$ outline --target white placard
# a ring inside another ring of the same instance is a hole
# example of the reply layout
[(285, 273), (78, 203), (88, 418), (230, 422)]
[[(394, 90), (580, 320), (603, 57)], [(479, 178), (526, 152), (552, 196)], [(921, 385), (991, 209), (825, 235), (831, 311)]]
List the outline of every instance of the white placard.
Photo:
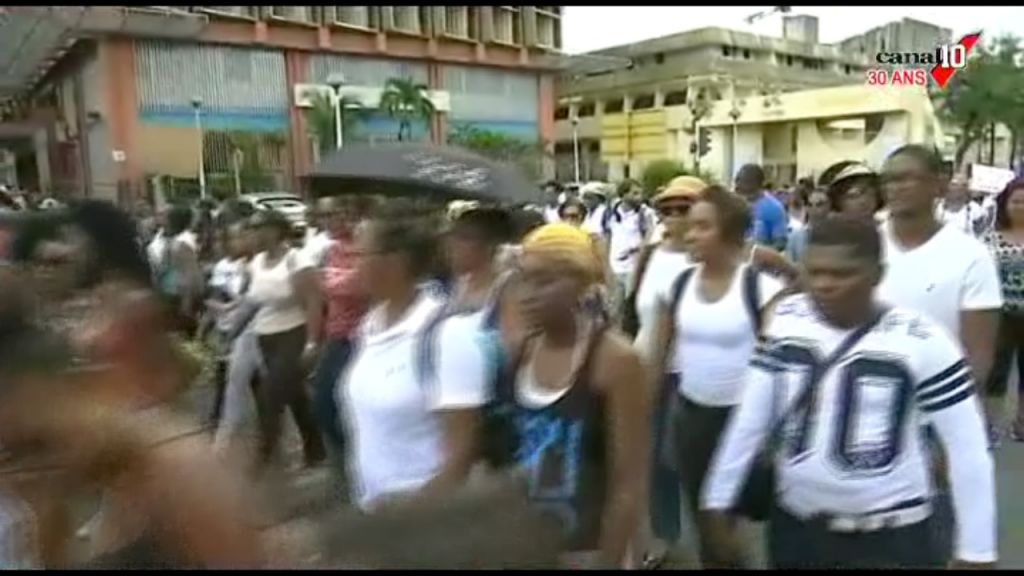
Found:
[(971, 190), (991, 194), (996, 194), (1002, 191), (1009, 182), (1014, 179), (1015, 175), (1012, 170), (977, 164), (971, 164), (970, 179), (969, 186)]
[(112, 155), (113, 161), (117, 163), (121, 163), (125, 162), (126, 158), (126, 153), (121, 150), (113, 150)]

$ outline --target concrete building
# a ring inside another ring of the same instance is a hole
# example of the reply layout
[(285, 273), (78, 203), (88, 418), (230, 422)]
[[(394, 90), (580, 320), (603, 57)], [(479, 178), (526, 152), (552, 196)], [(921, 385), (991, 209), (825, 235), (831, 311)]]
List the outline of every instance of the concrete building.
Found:
[(697, 139), (696, 124), (711, 106), (740, 114), (748, 101), (758, 100), (774, 105), (789, 92), (811, 89), (863, 84), (865, 71), (875, 66), (873, 49), (891, 45), (900, 50), (932, 49), (937, 38), (948, 38), (950, 31), (908, 19), (879, 28), (832, 46), (818, 42), (818, 19), (808, 16), (788, 16), (783, 19), (783, 38), (762, 36), (719, 28), (705, 28), (598, 51), (584, 56), (616, 57), (623, 63), (597, 69), (585, 60), (558, 78), (559, 105), (556, 109), (556, 164), (559, 177), (570, 178), (574, 167), (573, 132), (579, 142), (581, 179), (613, 179), (639, 175), (647, 162), (668, 157), (693, 166), (696, 162), (691, 150)]
[[(388, 78), (409, 78), (427, 86), (438, 113), (412, 127), (413, 137), (443, 142), (451, 128), (464, 123), (550, 145), (554, 136), (553, 66), (561, 43), (560, 7), (295, 6), (8, 8), (6, 22), (0, 21), (0, 60), (19, 58), (18, 68), (0, 80), (0, 94), (15, 97), (8, 147), (32, 148), (23, 144), (43, 133), (45, 142), (34, 150), (37, 165), (48, 164), (53, 182), (44, 182), (41, 169), (38, 185), (91, 196), (114, 197), (137, 195), (152, 174), (196, 178), (201, 151), (211, 176), (231, 171), (240, 138), (250, 142), (250, 162), (271, 173), (274, 187), (298, 191), (313, 162), (316, 148), (303, 106), (309, 106), (310, 91), (323, 91), (329, 75), (344, 74), (344, 92), (369, 106), (359, 124), (358, 138), (377, 141), (396, 138), (397, 122), (372, 108)], [(194, 103), (199, 105), (199, 131)]]
[(918, 143), (941, 146), (947, 137), (938, 121), (926, 90), (922, 87), (880, 88), (859, 84), (786, 93), (772, 97), (746, 99), (740, 115), (734, 115), (728, 102), (718, 102), (700, 122), (701, 129), (708, 132), (709, 151), (701, 160), (701, 166), (722, 182), (728, 182), (741, 165), (754, 162), (763, 166), (769, 181), (779, 184), (795, 182), (797, 178), (807, 176), (816, 177), (829, 166), (843, 160), (858, 160), (878, 168), (891, 151), (907, 143)]

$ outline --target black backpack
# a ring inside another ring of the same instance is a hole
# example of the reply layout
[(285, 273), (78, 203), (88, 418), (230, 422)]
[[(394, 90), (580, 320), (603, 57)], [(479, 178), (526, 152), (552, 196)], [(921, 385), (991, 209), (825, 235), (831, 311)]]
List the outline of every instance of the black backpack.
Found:
[[(606, 207), (602, 217), (602, 234), (606, 237), (610, 237), (611, 231), (610, 226), (613, 218), (616, 222), (622, 222), (622, 215), (620, 211), (622, 200), (617, 200)], [(646, 205), (640, 204), (637, 209), (639, 215), (638, 224), (638, 228), (640, 233), (643, 238), (647, 238), (648, 226), (649, 222), (645, 211)]]
[[(763, 321), (760, 311), (760, 285), (758, 277), (759, 273), (755, 267), (748, 265), (742, 268), (742, 296), (745, 308), (750, 318), (756, 334), (761, 335)], [(698, 266), (692, 266), (681, 272), (672, 285), (669, 311), (673, 316), (677, 313), (686, 287), (696, 271)]]

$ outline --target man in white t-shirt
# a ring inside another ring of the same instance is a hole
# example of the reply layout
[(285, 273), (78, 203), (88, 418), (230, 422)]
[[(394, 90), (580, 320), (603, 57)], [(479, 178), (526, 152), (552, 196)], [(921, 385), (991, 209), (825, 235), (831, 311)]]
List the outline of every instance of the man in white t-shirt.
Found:
[(647, 242), (656, 225), (654, 214), (651, 209), (642, 203), (643, 189), (639, 182), (632, 180), (627, 180), (620, 183), (618, 191), (620, 200), (612, 203), (603, 219), (604, 234), (608, 241), (609, 267), (615, 279), (614, 292), (611, 296), (612, 317), (618, 319), (621, 315), (621, 308), (628, 291), (633, 286), (632, 278), (640, 251)]
[(910, 145), (897, 150), (886, 161), (883, 177), (890, 215), (889, 220), (881, 226), (885, 243), (886, 273), (879, 288), (879, 296), (892, 303), (926, 313), (949, 331), (964, 347), (976, 382), (985, 382), (993, 360), (999, 310), (1002, 304), (998, 272), (990, 254), (982, 243), (952, 226), (940, 223), (935, 219), (934, 202), (941, 192), (940, 167), (936, 155), (926, 148)]
[[(936, 153), (920, 145), (907, 145), (892, 153), (883, 166), (882, 181), (890, 218), (881, 225), (884, 242), (886, 272), (878, 290), (880, 299), (927, 315), (946, 330), (963, 348), (975, 382), (986, 383), (994, 358), (996, 337), (1002, 300), (998, 274), (993, 260), (983, 243), (953, 227), (937, 222), (935, 204), (941, 193), (942, 164)], [(948, 556), (951, 549), (951, 528), (953, 524), (948, 497), (942, 496), (937, 500), (936, 528), (939, 545)], [(998, 440), (993, 428), (997, 413), (991, 405), (987, 412), (992, 444)], [(946, 477), (941, 452), (936, 452), (938, 482)]]

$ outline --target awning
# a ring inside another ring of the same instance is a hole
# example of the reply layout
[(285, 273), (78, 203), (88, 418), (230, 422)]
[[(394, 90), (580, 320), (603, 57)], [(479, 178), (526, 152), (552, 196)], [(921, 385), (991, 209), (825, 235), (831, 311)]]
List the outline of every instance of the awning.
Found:
[(208, 21), (208, 16), (195, 14), (174, 7), (84, 6), (0, 6), (0, 100), (30, 88), (73, 44), (77, 38), (92, 35), (117, 33), (148, 37), (175, 38), (187, 38), (199, 36)]

